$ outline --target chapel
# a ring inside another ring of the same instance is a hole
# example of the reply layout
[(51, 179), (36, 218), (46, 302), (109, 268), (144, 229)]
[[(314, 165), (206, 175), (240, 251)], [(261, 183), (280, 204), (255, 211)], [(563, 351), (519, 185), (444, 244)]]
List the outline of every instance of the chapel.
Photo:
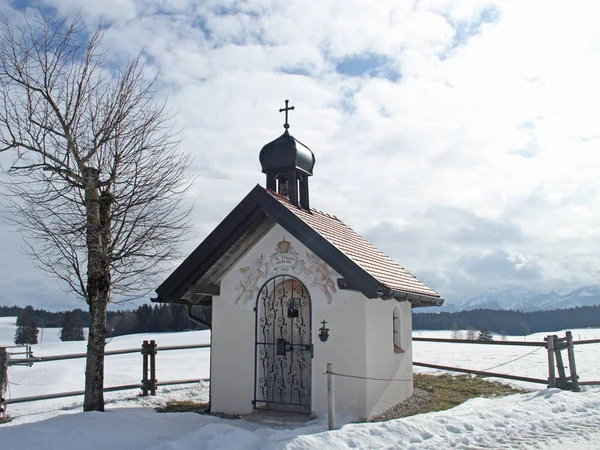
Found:
[[(438, 294), (333, 215), (311, 208), (309, 184), (315, 165), (315, 154), (289, 133), (288, 112), (294, 109), (286, 99), (284, 133), (261, 149), (259, 159), (267, 184), (254, 187), (208, 236), (156, 290), (157, 297), (154, 301), (186, 305), (190, 317), (211, 328), (210, 409), (214, 413), (247, 414), (275, 411), (319, 416), (327, 412), (325, 365), (332, 363), (336, 373), (336, 411), (354, 418), (371, 418), (412, 395), (412, 308), (441, 305), (443, 301)], [(196, 311), (210, 311), (203, 315)]]

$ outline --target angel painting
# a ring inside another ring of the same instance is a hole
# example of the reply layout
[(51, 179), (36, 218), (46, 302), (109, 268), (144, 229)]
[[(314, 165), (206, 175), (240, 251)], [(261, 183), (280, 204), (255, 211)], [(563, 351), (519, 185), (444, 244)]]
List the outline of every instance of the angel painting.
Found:
[(326, 295), (328, 305), (332, 303), (332, 298), (331, 294), (336, 292), (335, 282), (331, 279), (336, 273), (328, 267), (326, 263), (313, 253), (309, 252), (307, 255), (308, 262), (304, 262), (303, 273), (306, 275), (311, 275), (314, 281), (314, 285), (318, 286), (321, 291)]
[(262, 253), (259, 258), (252, 262), (250, 266), (239, 268), (242, 275), (240, 281), (236, 287), (239, 292), (235, 300), (236, 305), (240, 303), (245, 304), (248, 300), (252, 300), (258, 292), (257, 286), (260, 279), (266, 277), (268, 273), (268, 268)]

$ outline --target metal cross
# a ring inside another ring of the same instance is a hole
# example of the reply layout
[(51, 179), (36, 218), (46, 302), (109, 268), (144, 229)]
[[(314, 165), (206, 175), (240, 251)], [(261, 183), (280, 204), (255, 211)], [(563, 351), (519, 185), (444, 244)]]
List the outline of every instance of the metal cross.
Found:
[(288, 123), (288, 111), (293, 110), (296, 108), (294, 106), (290, 107), (288, 107), (288, 104), (289, 100), (285, 100), (285, 108), (283, 108), (279, 109), (279, 112), (284, 112), (285, 110), (285, 121), (284, 128), (287, 130), (290, 126)]

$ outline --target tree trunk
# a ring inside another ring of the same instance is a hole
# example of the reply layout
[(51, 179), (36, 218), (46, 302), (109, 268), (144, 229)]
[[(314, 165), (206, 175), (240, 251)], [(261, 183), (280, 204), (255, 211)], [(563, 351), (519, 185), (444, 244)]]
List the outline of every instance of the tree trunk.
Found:
[(103, 299), (98, 297), (90, 302), (90, 322), (87, 351), (85, 388), (84, 411), (104, 411), (104, 399), (103, 395), (104, 373), (104, 351), (106, 332), (106, 321), (107, 299)]
[(106, 255), (104, 254), (105, 244), (102, 239), (105, 235), (102, 224), (99, 189), (99, 173), (97, 169), (86, 167), (83, 171), (85, 182), (85, 199), (87, 234), (86, 239), (88, 257), (87, 278), (87, 300), (89, 304), (90, 322), (87, 352), (84, 407), (84, 411), (104, 411), (103, 387), (104, 377), (104, 352), (106, 333), (106, 315), (109, 296), (110, 278)]

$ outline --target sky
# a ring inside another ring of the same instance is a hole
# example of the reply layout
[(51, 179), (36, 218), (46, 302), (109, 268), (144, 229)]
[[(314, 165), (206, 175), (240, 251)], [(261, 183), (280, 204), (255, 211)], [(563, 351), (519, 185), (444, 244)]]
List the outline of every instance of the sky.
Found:
[[(515, 285), (544, 291), (600, 283), (600, 199), (600, 121), (600, 33), (597, 2), (530, 1), (426, 0), (422, 1), (322, 0), (207, 0), (106, 0), (98, 3), (85, 0), (1, 1), (0, 10), (10, 18), (31, 7), (54, 8), (61, 14), (81, 14), (91, 30), (102, 21), (106, 30), (103, 45), (116, 64), (141, 51), (148, 74), (158, 73), (159, 95), (166, 97), (183, 133), (181, 147), (193, 155), (196, 180), (190, 193), (194, 201), (192, 238), (181, 251), (187, 255), (257, 183), (266, 183), (257, 157), (262, 146), (282, 134), (284, 99), (296, 108), (290, 114), (290, 133), (313, 150), (317, 162), (310, 182), (311, 206), (337, 216), (450, 301), (471, 296), (491, 286)], [(19, 250), (23, 240), (0, 221), (0, 304), (31, 304), (53, 308), (81, 306), (82, 302), (64, 294), (57, 282), (44, 276)]]

